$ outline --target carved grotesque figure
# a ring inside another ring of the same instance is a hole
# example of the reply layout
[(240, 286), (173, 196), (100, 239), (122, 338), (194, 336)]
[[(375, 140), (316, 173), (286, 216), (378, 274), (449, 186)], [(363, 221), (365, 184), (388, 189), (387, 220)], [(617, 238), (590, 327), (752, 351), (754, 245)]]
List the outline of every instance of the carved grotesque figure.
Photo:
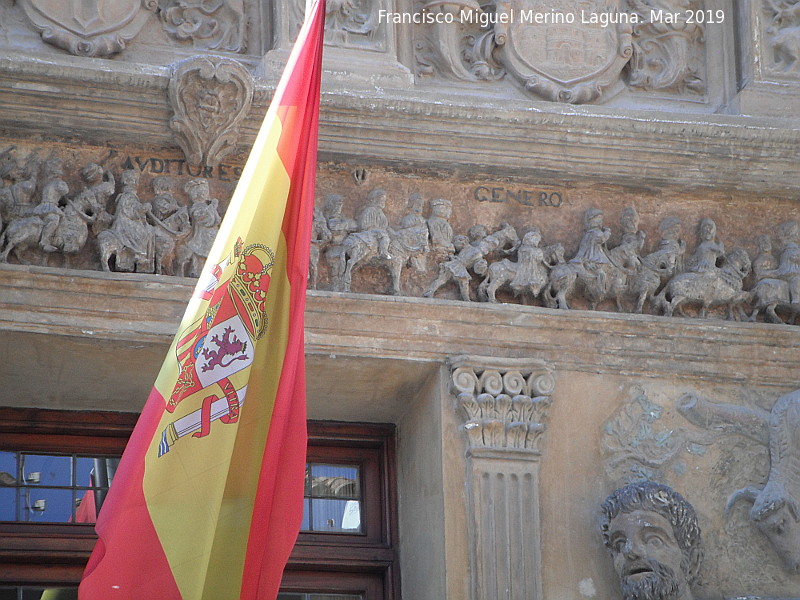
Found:
[(694, 509), (682, 496), (667, 486), (652, 482), (635, 482), (615, 491), (602, 503), (600, 527), (604, 542), (612, 555), (615, 571), (619, 577), (624, 600), (693, 600), (691, 586), (696, 580), (702, 555), (700, 547), (700, 530)]
[(723, 403), (717, 403), (692, 394), (686, 394), (679, 401), (678, 409), (688, 420), (703, 427), (726, 428), (768, 445), (770, 458), (770, 470), (768, 480), (762, 487), (748, 486), (731, 495), (726, 510), (727, 514), (738, 500), (747, 500), (753, 503), (749, 513), (750, 519), (767, 538), (784, 563), (784, 568), (791, 573), (800, 573), (800, 389), (778, 398), (769, 414), (761, 409)]

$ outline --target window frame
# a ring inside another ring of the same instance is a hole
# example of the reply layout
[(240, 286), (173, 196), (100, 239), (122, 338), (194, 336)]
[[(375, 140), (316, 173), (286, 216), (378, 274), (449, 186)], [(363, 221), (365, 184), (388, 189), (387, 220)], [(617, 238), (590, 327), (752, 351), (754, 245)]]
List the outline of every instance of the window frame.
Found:
[(324, 462), (330, 464), (357, 464), (361, 467), (362, 513), (363, 533), (300, 532), (286, 568), (281, 591), (298, 592), (362, 593), (366, 600), (380, 599), (393, 600), (400, 598), (399, 562), (397, 553), (398, 539), (396, 472), (394, 440), (395, 426), (390, 424), (355, 424), (347, 422), (309, 421), (307, 463)]
[[(138, 417), (138, 414), (97, 411), (75, 411), (27, 408), (0, 407), (0, 450), (62, 454), (74, 454), (121, 455)], [(20, 586), (40, 586), (77, 585), (97, 539), (93, 524), (67, 523), (37, 523), (0, 521), (0, 580), (3, 585)]]
[[(395, 426), (384, 424), (361, 424), (325, 421), (308, 421), (308, 462), (359, 464), (362, 476), (362, 533), (343, 533), (301, 532), (287, 564), (282, 590), (287, 592), (356, 593), (364, 595), (365, 600), (396, 600), (400, 598), (400, 582), (397, 552), (398, 539), (396, 474), (394, 440)], [(0, 407), (0, 450), (60, 454), (121, 455), (139, 416), (135, 413)], [(97, 539), (93, 524), (69, 523), (37, 523), (2, 521), (0, 525), (0, 584), (7, 586), (74, 586), (78, 584)]]

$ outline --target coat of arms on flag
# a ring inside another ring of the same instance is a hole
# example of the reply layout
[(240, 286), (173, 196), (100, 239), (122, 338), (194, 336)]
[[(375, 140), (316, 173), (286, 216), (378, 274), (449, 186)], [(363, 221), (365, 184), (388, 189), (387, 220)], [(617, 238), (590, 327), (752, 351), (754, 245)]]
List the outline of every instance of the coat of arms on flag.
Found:
[(178, 439), (190, 434), (195, 438), (208, 436), (212, 422), (218, 420), (224, 424), (237, 422), (247, 384), (246, 377), (233, 377), (253, 364), (254, 345), (266, 332), (268, 318), (266, 313), (265, 302), (275, 258), (274, 253), (267, 245), (251, 244), (244, 248), (238, 240), (230, 257), (210, 269), (207, 284), (198, 286), (201, 298), (208, 302), (205, 314), (179, 334), (174, 354), (180, 369), (177, 380), (165, 408), (167, 412), (174, 413), (180, 403), (186, 399), (193, 405), (200, 401), (200, 408), (172, 422), (163, 430), (158, 455), (163, 456)]

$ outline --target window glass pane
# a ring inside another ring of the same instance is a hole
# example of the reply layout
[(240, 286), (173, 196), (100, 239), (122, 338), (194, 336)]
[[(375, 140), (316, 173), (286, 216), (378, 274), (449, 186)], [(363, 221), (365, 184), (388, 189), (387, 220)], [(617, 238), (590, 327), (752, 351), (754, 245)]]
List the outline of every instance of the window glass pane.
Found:
[(68, 486), (72, 485), (72, 459), (68, 456), (53, 456), (43, 455), (23, 454), (21, 459), (23, 468), (23, 478), (25, 483), (29, 485)]
[(358, 467), (330, 465), (311, 465), (311, 497), (318, 497), (359, 499), (360, 493), (360, 485)]
[(19, 502), (23, 512), (21, 520), (33, 522), (69, 522), (73, 516), (73, 493), (71, 489), (38, 488), (20, 488)]
[(357, 465), (312, 464), (307, 465), (307, 483), (302, 530), (329, 533), (361, 533), (361, 483), (360, 470)]
[(310, 499), (306, 498), (304, 500), (303, 514), (301, 526), (301, 531), (306, 531), (310, 530)]
[(360, 507), (358, 501), (326, 499), (312, 499), (311, 518), (313, 531), (324, 532), (338, 532), (355, 533), (360, 531)]
[(95, 459), (86, 457), (76, 457), (76, 476), (75, 485), (80, 486), (89, 486), (96, 485), (94, 482), (96, 481), (92, 474), (95, 468)]
[(4, 452), (0, 452), (0, 486), (10, 486), (16, 484), (16, 479), (18, 474), (17, 469), (17, 457), (15, 452)]
[(18, 517), (17, 512), (17, 490), (14, 488), (8, 488), (0, 487), (0, 521), (16, 521)]

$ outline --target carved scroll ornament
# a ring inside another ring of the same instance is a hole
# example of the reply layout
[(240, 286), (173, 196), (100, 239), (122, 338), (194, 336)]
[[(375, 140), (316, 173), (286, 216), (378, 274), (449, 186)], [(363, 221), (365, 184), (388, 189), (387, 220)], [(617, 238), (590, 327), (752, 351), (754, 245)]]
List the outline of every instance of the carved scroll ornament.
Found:
[(168, 89), (169, 101), (174, 113), (170, 121), (171, 128), (178, 134), (177, 139), (190, 164), (216, 165), (233, 150), (240, 135), (238, 127), (249, 111), (252, 102), (254, 83), (249, 71), (239, 62), (231, 59), (210, 56), (206, 57), (195, 57), (176, 64)]

